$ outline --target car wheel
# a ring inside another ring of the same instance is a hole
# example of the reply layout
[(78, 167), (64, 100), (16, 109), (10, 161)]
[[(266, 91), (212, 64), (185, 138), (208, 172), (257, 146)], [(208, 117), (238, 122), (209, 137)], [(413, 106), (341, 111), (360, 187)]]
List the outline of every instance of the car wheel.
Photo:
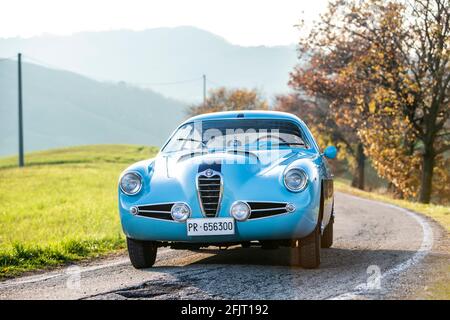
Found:
[(333, 233), (334, 217), (332, 216), (328, 224), (325, 228), (322, 235), (321, 242), (321, 247), (324, 248), (329, 248), (332, 246), (333, 242)]
[(251, 247), (251, 243), (249, 242), (242, 242), (241, 245), (242, 248), (250, 248)]
[(136, 269), (147, 268), (152, 267), (155, 262), (157, 253), (157, 242), (135, 240), (127, 237), (127, 244), (129, 256), (130, 260), (132, 264)]
[(312, 233), (306, 237), (300, 240), (298, 249), (299, 253), (300, 266), (307, 269), (311, 269), (319, 267), (320, 263), (320, 251), (321, 245), (320, 224), (318, 224)]

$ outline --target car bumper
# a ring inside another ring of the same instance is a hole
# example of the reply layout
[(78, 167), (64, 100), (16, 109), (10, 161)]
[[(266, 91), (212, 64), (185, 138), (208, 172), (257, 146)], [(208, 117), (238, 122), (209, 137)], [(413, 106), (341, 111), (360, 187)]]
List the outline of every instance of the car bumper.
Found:
[[(316, 192), (306, 192), (302, 194), (297, 194), (288, 202), (294, 204), (296, 208), (294, 212), (280, 214), (262, 218), (253, 219), (249, 219), (245, 221), (235, 221), (235, 235), (195, 236), (188, 236), (186, 223), (169, 220), (164, 220), (134, 215), (130, 213), (131, 204), (125, 201), (119, 201), (119, 206), (120, 214), (123, 230), (127, 237), (140, 240), (177, 242), (198, 243), (228, 243), (258, 240), (276, 240), (297, 239), (305, 237), (313, 231), (317, 224), (318, 218), (320, 199), (314, 195)], [(230, 217), (229, 213), (229, 204), (234, 201), (229, 201), (229, 203), (222, 206), (220, 211), (218, 217)], [(199, 211), (193, 209), (192, 218), (205, 218)], [(285, 197), (278, 199), (271, 199), (271, 201), (286, 201)]]

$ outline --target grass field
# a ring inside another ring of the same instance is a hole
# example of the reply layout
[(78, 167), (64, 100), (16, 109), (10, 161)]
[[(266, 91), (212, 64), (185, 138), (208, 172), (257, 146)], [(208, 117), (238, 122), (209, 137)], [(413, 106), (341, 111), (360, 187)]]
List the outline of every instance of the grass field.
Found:
[[(25, 157), (26, 167), (21, 169), (16, 167), (17, 158), (13, 157), (0, 159), (0, 278), (17, 275), (25, 271), (38, 269), (105, 254), (124, 248), (124, 237), (121, 230), (117, 209), (117, 182), (120, 172), (133, 162), (154, 156), (158, 149), (140, 146), (116, 145), (95, 145), (67, 148), (31, 153)], [(392, 203), (430, 216), (440, 222), (449, 230), (450, 212), (449, 207), (426, 205), (391, 199), (387, 196), (357, 190), (349, 187), (343, 181), (337, 180), (336, 189), (361, 196)]]
[(124, 247), (124, 238), (121, 231), (116, 203), (118, 176), (128, 165), (136, 161), (151, 157), (157, 152), (156, 148), (137, 146), (113, 145), (95, 145), (91, 146), (67, 148), (29, 154), (25, 157), (26, 167), (21, 169), (16, 168), (17, 158), (0, 158), (0, 277), (11, 276), (26, 271), (64, 263), (85, 258), (98, 256)]

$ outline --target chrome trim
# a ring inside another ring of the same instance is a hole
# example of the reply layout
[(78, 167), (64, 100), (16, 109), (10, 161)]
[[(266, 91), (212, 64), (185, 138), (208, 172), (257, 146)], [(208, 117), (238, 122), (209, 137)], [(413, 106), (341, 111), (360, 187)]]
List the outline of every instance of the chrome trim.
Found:
[(140, 204), (136, 204), (134, 205), (138, 207), (145, 206), (150, 206), (165, 205), (174, 204), (178, 202), (176, 201), (169, 201), (171, 202), (155, 203), (150, 203)]
[(294, 212), (296, 210), (296, 206), (292, 203), (287, 203), (285, 207), (286, 211), (289, 213)]
[[(286, 188), (287, 189), (292, 192), (297, 193), (302, 191), (305, 190), (308, 185), (309, 181), (309, 177), (308, 175), (303, 169), (294, 167), (292, 168), (287, 167), (283, 172), (283, 183)], [(286, 178), (286, 174), (292, 170), (293, 170), (301, 172), (304, 176), (306, 180), (306, 182), (303, 187), (297, 190), (291, 188), (287, 186), (285, 178)]]
[(270, 211), (283, 210), (287, 210), (285, 211), (289, 212), (286, 208), (286, 207), (273, 208), (263, 209), (251, 209), (251, 206), (250, 209), (252, 213), (255, 212)]
[[(230, 210), (229, 215), (236, 220), (240, 222), (246, 221), (251, 216), (252, 212), (252, 210), (248, 202), (240, 200), (236, 200), (238, 201), (234, 201), (230, 207)], [(245, 219), (240, 220), (233, 216), (231, 212), (234, 205), (238, 203), (243, 203), (247, 206), (249, 213)]]
[[(202, 176), (206, 177), (207, 179), (211, 179), (205, 175), (206, 171), (210, 170), (213, 172), (212, 173), (211, 177), (215, 175), (221, 176), (220, 177), (220, 181), (219, 196), (217, 208), (216, 212), (214, 217), (217, 217), (219, 212), (220, 212), (224, 186), (223, 177), (221, 173), (211, 169), (207, 169), (203, 171), (198, 173), (197, 174), (195, 178), (196, 187), (198, 200), (202, 215), (206, 218), (213, 218), (207, 216), (204, 209), (203, 204), (200, 193), (199, 186), (199, 177)], [(215, 198), (217, 196), (204, 196), (210, 198), (214, 197)]]
[(251, 218), (251, 213), (248, 220), (247, 218), (247, 221), (253, 221), (263, 219), (267, 219), (274, 218), (287, 215), (292, 214), (292, 212), (286, 212), (282, 213), (274, 215), (262, 217), (255, 218)]
[(173, 220), (169, 220), (152, 217), (145, 216), (139, 215), (139, 212), (150, 213), (167, 213), (171, 218), (171, 211), (165, 211), (147, 210), (143, 210), (138, 208), (141, 206), (152, 206), (165, 205), (174, 204), (178, 202), (175, 202), (171, 201), (171, 202), (160, 203), (156, 203), (136, 204), (135, 207), (137, 207), (138, 211), (138, 213), (134, 216), (138, 216), (140, 218), (153, 219), (153, 220), (169, 222), (175, 223), (179, 223), (178, 222), (172, 219)]
[[(172, 206), (176, 204), (177, 203), (183, 203), (185, 202), (176, 201), (172, 201), (170, 202), (158, 203), (154, 203), (138, 204), (134, 206), (137, 207), (139, 211), (139, 212), (150, 213), (165, 213), (169, 215), (172, 219), (171, 220), (156, 218), (154, 217), (142, 216), (138, 214), (134, 215), (137, 217), (145, 219), (150, 219), (158, 221), (170, 222), (171, 223), (180, 223), (180, 221), (177, 221), (173, 219), (171, 215), (171, 211), (165, 211), (149, 210), (145, 210), (139, 209), (140, 206), (148, 206), (167, 205), (172, 204)], [(190, 217), (192, 213), (192, 211), (190, 207), (186, 202), (185, 204), (189, 207), (190, 211)]]
[(288, 202), (284, 201), (274, 201), (258, 200), (241, 200), (243, 201), (251, 203), (262, 203), (279, 204), (285, 204)]
[[(137, 194), (142, 190), (143, 182), (143, 178), (141, 174), (139, 172), (135, 171), (126, 171), (120, 176), (119, 181), (119, 187), (122, 192), (126, 195), (132, 196)], [(140, 186), (138, 190), (134, 193), (129, 193), (124, 191), (122, 187), (121, 182), (122, 178), (127, 174), (135, 174), (140, 180)]]
[[(269, 211), (272, 209), (256, 209), (252, 210), (250, 206), (251, 211), (250, 215), (246, 221), (252, 221), (262, 219), (268, 219), (286, 215), (291, 214), (296, 210), (290, 212), (286, 210), (286, 207), (275, 208), (271, 210), (274, 210), (284, 209), (287, 211), (286, 212), (273, 215), (269, 216), (255, 218), (251, 218), (252, 212), (265, 211)], [(282, 204), (286, 203), (286, 205), (290, 204), (283, 201), (266, 201), (244, 200), (240, 200), (247, 203), (263, 203)]]
[[(190, 218), (192, 213), (192, 210), (190, 206), (185, 202), (175, 202), (171, 208), (170, 214), (173, 220), (174, 221), (180, 223), (186, 222), (186, 220)], [(181, 204), (187, 206), (189, 213), (186, 219), (182, 220), (178, 220), (174, 219), (174, 218), (172, 214), (172, 210), (175, 205), (178, 205), (176, 204)]]
[(169, 215), (171, 214), (171, 211), (165, 211), (149, 210), (139, 210), (138, 213), (165, 213)]
[(139, 212), (139, 208), (136, 206), (132, 206), (130, 209), (130, 213), (134, 215), (137, 215)]

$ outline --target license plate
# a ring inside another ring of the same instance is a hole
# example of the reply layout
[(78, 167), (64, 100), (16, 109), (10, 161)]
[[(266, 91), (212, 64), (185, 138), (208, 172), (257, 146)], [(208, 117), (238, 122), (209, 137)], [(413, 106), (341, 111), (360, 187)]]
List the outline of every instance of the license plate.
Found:
[(193, 219), (188, 219), (186, 224), (187, 228), (187, 236), (197, 236), (220, 235), (233, 235), (235, 232), (235, 226), (233, 218), (197, 218)]

